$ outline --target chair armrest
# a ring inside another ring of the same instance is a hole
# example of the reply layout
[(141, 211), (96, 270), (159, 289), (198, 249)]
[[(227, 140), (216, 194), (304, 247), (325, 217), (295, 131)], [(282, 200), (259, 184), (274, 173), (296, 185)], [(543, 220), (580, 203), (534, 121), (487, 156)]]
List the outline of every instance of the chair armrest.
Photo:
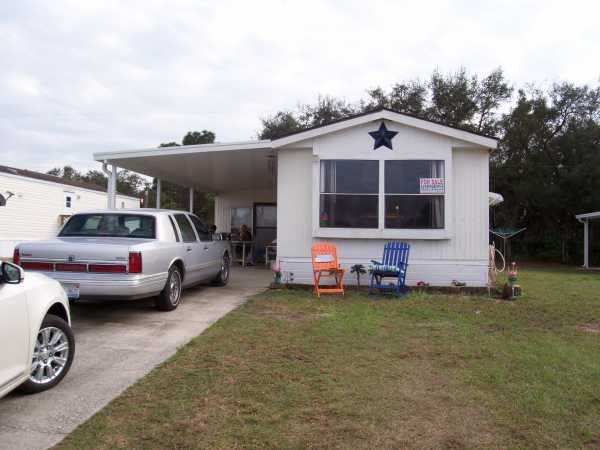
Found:
[(371, 260), (371, 263), (377, 265), (382, 265), (382, 263), (378, 261), (375, 260)]

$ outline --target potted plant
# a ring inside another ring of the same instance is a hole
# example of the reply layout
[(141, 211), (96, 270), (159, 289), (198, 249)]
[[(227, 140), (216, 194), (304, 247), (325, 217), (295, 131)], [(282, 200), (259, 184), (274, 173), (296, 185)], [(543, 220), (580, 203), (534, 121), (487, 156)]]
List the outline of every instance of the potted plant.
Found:
[(360, 289), (360, 278), (361, 274), (366, 274), (367, 272), (363, 264), (356, 264), (350, 267), (350, 273), (352, 273), (356, 274), (357, 280), (357, 289)]
[(274, 283), (277, 285), (281, 284), (281, 279), (282, 277), (279, 262), (277, 261), (273, 263), (271, 267), (274, 274)]

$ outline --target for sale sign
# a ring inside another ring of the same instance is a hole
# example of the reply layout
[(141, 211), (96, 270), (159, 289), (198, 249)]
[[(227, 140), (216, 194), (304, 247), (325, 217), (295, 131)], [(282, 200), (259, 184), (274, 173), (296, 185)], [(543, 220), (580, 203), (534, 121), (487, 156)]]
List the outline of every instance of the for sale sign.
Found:
[(445, 191), (445, 182), (444, 178), (420, 178), (420, 193), (425, 194), (443, 194)]

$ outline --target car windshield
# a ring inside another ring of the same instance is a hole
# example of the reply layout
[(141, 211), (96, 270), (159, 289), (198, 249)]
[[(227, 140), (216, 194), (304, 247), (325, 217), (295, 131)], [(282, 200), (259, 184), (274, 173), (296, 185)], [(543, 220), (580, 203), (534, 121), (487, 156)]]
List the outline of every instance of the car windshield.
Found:
[(141, 238), (155, 238), (155, 218), (152, 216), (132, 214), (107, 213), (103, 214), (78, 214), (71, 217), (61, 231), (59, 235), (64, 237), (73, 236), (99, 237), (118, 237)]

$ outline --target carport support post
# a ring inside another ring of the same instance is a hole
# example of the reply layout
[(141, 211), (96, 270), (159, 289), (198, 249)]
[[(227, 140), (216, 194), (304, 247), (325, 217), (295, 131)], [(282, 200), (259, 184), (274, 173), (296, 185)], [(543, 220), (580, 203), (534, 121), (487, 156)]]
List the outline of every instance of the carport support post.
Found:
[(110, 182), (111, 187), (110, 191), (110, 204), (109, 208), (112, 209), (116, 209), (116, 202), (117, 186), (118, 168), (117, 166), (113, 164), (112, 166)]
[(583, 267), (585, 268), (589, 268), (589, 220), (585, 219), (583, 223), (584, 227), (584, 262)]
[(156, 199), (156, 208), (159, 209), (160, 209), (161, 205), (161, 179), (157, 178), (157, 182)]
[(104, 161), (102, 168), (104, 172), (108, 177), (107, 196), (107, 209), (116, 209), (116, 188), (118, 171), (118, 167), (112, 163), (110, 171), (108, 168), (108, 162)]
[(192, 213), (193, 213), (194, 195), (194, 190), (193, 188), (189, 188), (189, 212)]

